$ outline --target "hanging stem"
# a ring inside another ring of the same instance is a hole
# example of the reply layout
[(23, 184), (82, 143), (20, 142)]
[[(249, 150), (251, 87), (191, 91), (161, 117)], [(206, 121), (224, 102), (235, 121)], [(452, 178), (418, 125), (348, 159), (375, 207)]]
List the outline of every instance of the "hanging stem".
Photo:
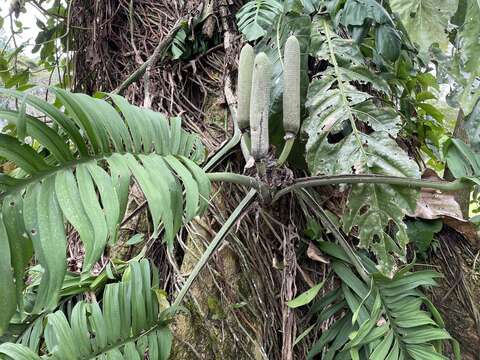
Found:
[(455, 191), (463, 189), (469, 185), (462, 180), (458, 180), (451, 182), (441, 182), (429, 181), (418, 179), (392, 176), (372, 175), (338, 175), (336, 176), (332, 176), (310, 177), (296, 180), (293, 185), (287, 187), (281, 190), (274, 196), (273, 201), (274, 202), (284, 195), (297, 189), (320, 186), (342, 184), (382, 184), (395, 185), (412, 188), (427, 188), (444, 191)]
[[(236, 184), (245, 186), (251, 188), (257, 188), (261, 186), (260, 181), (252, 177), (244, 175), (226, 172), (216, 172), (212, 173), (207, 173), (209, 180), (215, 182), (224, 182)], [(267, 185), (262, 185), (265, 186)]]
[(288, 158), (289, 156), (295, 140), (295, 137), (291, 137), (293, 138), (288, 138), (285, 143), (282, 151), (277, 162), (278, 167), (279, 166), (282, 166)]
[[(334, 176), (323, 176), (302, 178), (295, 180), (293, 184), (278, 191), (273, 198), (272, 202), (276, 201), (281, 197), (295, 190), (312, 187), (345, 184), (377, 184), (394, 185), (411, 188), (426, 188), (443, 191), (456, 191), (464, 189), (468, 187), (468, 183), (459, 179), (452, 182), (447, 182), (443, 181), (439, 182), (411, 178), (377, 175), (336, 175)], [(207, 175), (211, 181), (219, 182), (222, 181), (245, 186), (263, 191), (269, 191), (268, 186), (264, 183), (254, 178), (243, 175), (225, 172), (209, 173)]]
[(204, 252), (192, 271), (186, 282), (181, 289), (173, 304), (169, 309), (170, 315), (174, 315), (178, 309), (179, 306), (188, 292), (193, 283), (208, 261), (221, 244), (226, 236), (228, 232), (240, 216), (244, 210), (252, 201), (257, 196), (257, 191), (252, 188), (242, 201), (233, 212), (215, 236), (212, 241)]

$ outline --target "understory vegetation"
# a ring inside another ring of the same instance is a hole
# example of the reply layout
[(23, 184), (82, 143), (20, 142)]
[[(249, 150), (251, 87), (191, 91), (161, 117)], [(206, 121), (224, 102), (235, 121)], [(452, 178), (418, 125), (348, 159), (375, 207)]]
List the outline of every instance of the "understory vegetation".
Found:
[[(480, 346), (479, 194), (480, 178), (480, 2), (476, 0), (311, 0), (191, 1), (109, 0), (105, 2), (64, 0), (12, 0), (0, 23), (0, 165), (0, 359), (27, 360), (50, 359), (348, 359), (396, 360), (477, 359)], [(29, 13), (36, 17), (37, 34), (33, 46), (25, 41)]]

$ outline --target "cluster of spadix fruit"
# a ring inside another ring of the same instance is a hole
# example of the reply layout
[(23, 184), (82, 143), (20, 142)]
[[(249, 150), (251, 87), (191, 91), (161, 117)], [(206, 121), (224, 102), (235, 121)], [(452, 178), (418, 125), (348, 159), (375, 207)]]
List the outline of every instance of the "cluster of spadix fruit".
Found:
[[(255, 55), (252, 47), (247, 44), (242, 49), (240, 56), (238, 76), (238, 97), (237, 118), (238, 124), (243, 133), (244, 140), (250, 132), (250, 141), (246, 141), (249, 152), (256, 162), (267, 158), (269, 147), (269, 140), (268, 125), (270, 106), (270, 97), (272, 82), (272, 65), (267, 55), (262, 52)], [(285, 146), (277, 163), (282, 164), (287, 158), (300, 126), (300, 46), (296, 36), (290, 36), (285, 43), (283, 65), (283, 125), (285, 132)]]

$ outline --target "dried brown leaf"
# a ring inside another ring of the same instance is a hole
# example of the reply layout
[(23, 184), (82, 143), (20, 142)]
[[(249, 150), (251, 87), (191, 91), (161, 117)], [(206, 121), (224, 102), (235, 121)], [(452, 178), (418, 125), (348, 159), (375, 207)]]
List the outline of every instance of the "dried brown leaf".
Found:
[(325, 264), (329, 264), (330, 263), (329, 259), (328, 259), (322, 255), (321, 251), (311, 242), (310, 241), (307, 251), (307, 256), (311, 259), (315, 261), (320, 262)]
[[(475, 226), (470, 222), (464, 219), (460, 206), (456, 200), (454, 194), (446, 192), (440, 192), (436, 190), (428, 189), (422, 189), (420, 194), (415, 213), (407, 215), (412, 217), (431, 220), (436, 219), (442, 219), (444, 223), (454, 229), (465, 237), (474, 244), (478, 243), (478, 235)], [(422, 179), (432, 181), (443, 181), (432, 170), (427, 169), (422, 176)]]

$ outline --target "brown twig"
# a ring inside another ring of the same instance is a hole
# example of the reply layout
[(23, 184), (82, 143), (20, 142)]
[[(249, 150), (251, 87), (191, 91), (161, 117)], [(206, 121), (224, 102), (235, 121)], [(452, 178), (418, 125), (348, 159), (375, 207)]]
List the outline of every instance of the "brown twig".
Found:
[(181, 27), (185, 19), (182, 18), (178, 20), (162, 41), (158, 44), (153, 53), (149, 58), (120, 84), (112, 93), (121, 94), (128, 86), (139, 79), (145, 73), (149, 74), (151, 71), (151, 69), (164, 54), (174, 37), (177, 32)]

